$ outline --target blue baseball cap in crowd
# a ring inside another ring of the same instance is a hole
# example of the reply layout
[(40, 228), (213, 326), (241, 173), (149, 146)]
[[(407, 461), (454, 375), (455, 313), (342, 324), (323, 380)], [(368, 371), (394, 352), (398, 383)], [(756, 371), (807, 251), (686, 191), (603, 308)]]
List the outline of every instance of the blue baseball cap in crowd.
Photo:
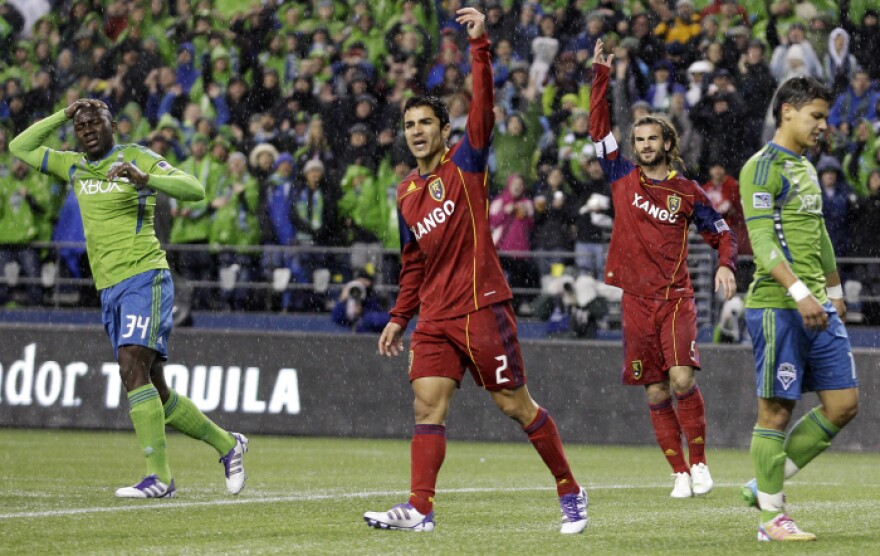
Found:
[(283, 163), (287, 163), (294, 167), (295, 167), (294, 157), (288, 152), (282, 152), (278, 157), (275, 162), (274, 169), (277, 170)]

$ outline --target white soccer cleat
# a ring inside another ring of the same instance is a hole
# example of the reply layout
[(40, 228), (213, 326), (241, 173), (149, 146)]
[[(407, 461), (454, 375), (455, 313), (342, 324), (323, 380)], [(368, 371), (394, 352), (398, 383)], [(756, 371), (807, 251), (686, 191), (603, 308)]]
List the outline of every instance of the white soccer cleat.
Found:
[(581, 487), (579, 493), (560, 496), (560, 506), (562, 514), (562, 525), (560, 531), (561, 534), (577, 534), (582, 532), (586, 527), (588, 523), (588, 498), (587, 493), (583, 487)]
[(773, 519), (760, 525), (757, 537), (758, 541), (773, 542), (808, 542), (816, 540), (816, 535), (812, 533), (806, 532), (800, 529), (790, 517), (783, 513)]
[(426, 515), (419, 513), (409, 502), (396, 505), (386, 512), (366, 512), (363, 517), (367, 524), (371, 527), (388, 530), (397, 530), (415, 532), (429, 532), (434, 530), (433, 511)]
[(671, 497), (680, 499), (693, 497), (693, 492), (691, 484), (691, 476), (686, 472), (681, 472), (672, 474), (674, 481), (674, 487), (670, 495)]
[(222, 456), (219, 460), (224, 466), (227, 490), (232, 494), (237, 494), (244, 488), (247, 477), (243, 465), (243, 454), (248, 451), (248, 441), (247, 437), (239, 433), (231, 433), (236, 441), (235, 445), (226, 455)]
[(690, 472), (692, 483), (692, 487), (693, 495), (703, 495), (708, 493), (712, 490), (714, 483), (708, 468), (705, 463), (700, 463), (692, 466)]
[(173, 478), (168, 485), (159, 480), (157, 475), (153, 474), (143, 478), (138, 484), (128, 487), (119, 488), (115, 493), (116, 497), (123, 498), (147, 499), (154, 498), (172, 498), (176, 496), (176, 490)]

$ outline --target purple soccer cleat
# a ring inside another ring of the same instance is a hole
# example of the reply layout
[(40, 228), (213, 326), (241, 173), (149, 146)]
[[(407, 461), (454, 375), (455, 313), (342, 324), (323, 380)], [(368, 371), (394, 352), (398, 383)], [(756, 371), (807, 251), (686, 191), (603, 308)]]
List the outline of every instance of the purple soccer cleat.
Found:
[(159, 480), (157, 475), (153, 474), (143, 478), (139, 483), (133, 486), (120, 488), (115, 493), (116, 497), (123, 498), (147, 499), (152, 498), (172, 498), (176, 496), (176, 490), (173, 478), (168, 485)]
[(588, 523), (588, 497), (585, 489), (581, 487), (580, 491), (575, 494), (568, 494), (560, 497), (560, 507), (562, 514), (562, 525), (560, 531), (563, 534), (577, 534), (582, 532), (586, 527)]
[(232, 494), (237, 494), (244, 488), (247, 477), (243, 465), (243, 455), (248, 449), (248, 444), (249, 440), (243, 434), (237, 433), (231, 433), (236, 442), (235, 446), (225, 455), (219, 458), (219, 462), (224, 465), (227, 490)]
[(369, 526), (379, 529), (392, 530), (398, 530), (414, 532), (429, 532), (434, 530), (434, 512), (432, 511), (425, 515), (416, 510), (409, 502), (396, 505), (386, 512), (368, 512), (364, 514), (364, 519)]

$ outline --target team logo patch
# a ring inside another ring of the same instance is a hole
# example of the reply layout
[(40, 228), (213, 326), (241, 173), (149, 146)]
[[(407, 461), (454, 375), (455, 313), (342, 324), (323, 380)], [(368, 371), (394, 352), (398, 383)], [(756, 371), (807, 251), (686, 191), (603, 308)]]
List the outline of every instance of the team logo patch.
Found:
[(678, 212), (681, 207), (681, 197), (677, 195), (669, 195), (666, 200), (667, 207), (670, 213), (674, 214)]
[(641, 360), (631, 361), (631, 368), (633, 376), (635, 380), (639, 380), (643, 373), (643, 366)]
[(442, 202), (445, 198), (445, 188), (442, 180), (438, 177), (433, 180), (427, 184), (428, 189), (431, 196), (434, 200), (438, 202)]
[(753, 208), (758, 209), (768, 209), (772, 208), (772, 198), (770, 193), (764, 192), (753, 193)]
[(790, 387), (797, 379), (797, 372), (795, 366), (790, 363), (783, 363), (779, 365), (776, 374), (776, 378), (782, 384), (783, 389), (787, 391)]

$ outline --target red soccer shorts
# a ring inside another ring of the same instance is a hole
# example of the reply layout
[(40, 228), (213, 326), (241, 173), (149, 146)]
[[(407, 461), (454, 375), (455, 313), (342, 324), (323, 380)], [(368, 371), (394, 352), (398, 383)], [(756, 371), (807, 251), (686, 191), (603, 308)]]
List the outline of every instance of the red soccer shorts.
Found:
[(693, 298), (683, 298), (668, 300), (660, 300), (640, 297), (624, 293), (622, 300), (624, 351), (625, 358), (622, 375), (623, 383), (631, 385), (647, 385), (667, 380), (669, 368), (675, 366), (688, 366), (699, 369), (699, 354), (696, 342), (696, 311)]
[(508, 301), (487, 306), (473, 313), (459, 317), (428, 322), (419, 321), (412, 336), (409, 371), (410, 381), (424, 377), (448, 377), (460, 384), (465, 370), (469, 369), (477, 384), (488, 390), (514, 389), (527, 383), (517, 333), (517, 327), (513, 309)]

